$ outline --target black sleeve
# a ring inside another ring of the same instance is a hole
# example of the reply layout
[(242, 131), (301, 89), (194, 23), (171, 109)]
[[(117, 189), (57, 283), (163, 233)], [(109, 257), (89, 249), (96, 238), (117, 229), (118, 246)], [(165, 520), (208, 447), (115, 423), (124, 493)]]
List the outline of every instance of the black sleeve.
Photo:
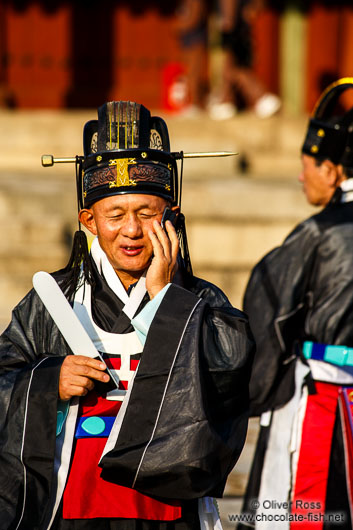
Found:
[[(13, 528), (22, 516), (23, 505), (31, 506), (32, 521), (40, 521), (41, 511), (47, 500), (52, 479), (55, 448), (59, 372), (66, 351), (57, 331), (53, 330), (53, 323), (42, 307), (39, 298), (31, 291), (14, 310), (11, 322), (0, 338), (0, 519), (5, 528)], [(35, 491), (35, 498), (30, 497)]]
[(166, 499), (193, 499), (208, 495), (222, 495), (225, 481), (241, 452), (246, 436), (248, 417), (248, 384), (254, 344), (244, 314), (232, 308), (212, 308), (195, 294), (173, 284), (167, 291), (151, 325), (132, 389), (128, 405), (114, 449), (102, 458), (102, 477), (122, 485), (135, 488), (146, 494)]
[(293, 346), (295, 341), (301, 341), (304, 328), (304, 319), (310, 299), (308, 284), (315, 259), (316, 250), (321, 234), (314, 220), (309, 219), (298, 226), (287, 238), (282, 245), (269, 253), (255, 266), (246, 289), (244, 299), (244, 310), (249, 317), (250, 325), (256, 341), (256, 351), (250, 385), (251, 415), (259, 415), (264, 411), (282, 404), (289, 399), (294, 388), (291, 383), (293, 373), (286, 381), (284, 377), (284, 373), (290, 373), (294, 366)]

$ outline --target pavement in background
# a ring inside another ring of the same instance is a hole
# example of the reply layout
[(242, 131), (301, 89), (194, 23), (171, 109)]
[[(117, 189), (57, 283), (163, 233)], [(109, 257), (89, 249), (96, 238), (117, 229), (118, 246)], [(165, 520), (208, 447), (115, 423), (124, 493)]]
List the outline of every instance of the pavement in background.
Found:
[(235, 522), (230, 522), (229, 517), (235, 514), (239, 514), (241, 509), (242, 503), (242, 498), (238, 497), (226, 497), (222, 499), (217, 499), (218, 506), (220, 514), (223, 530), (235, 530)]

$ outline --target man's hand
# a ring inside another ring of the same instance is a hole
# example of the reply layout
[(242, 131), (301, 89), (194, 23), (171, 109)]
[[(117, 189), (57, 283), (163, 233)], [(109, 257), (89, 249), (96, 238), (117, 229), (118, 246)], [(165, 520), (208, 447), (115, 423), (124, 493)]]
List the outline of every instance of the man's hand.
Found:
[(165, 224), (166, 231), (163, 229), (158, 221), (154, 221), (153, 226), (155, 232), (150, 231), (149, 236), (152, 243), (154, 255), (146, 276), (146, 287), (150, 297), (152, 299), (169, 283), (171, 282), (177, 269), (177, 259), (179, 248), (179, 241), (174, 227), (168, 219)]
[(68, 400), (75, 396), (85, 396), (88, 392), (94, 388), (94, 380), (105, 382), (109, 382), (110, 376), (103, 372), (106, 368), (105, 364), (101, 361), (80, 355), (68, 355), (64, 360), (61, 368), (59, 380), (59, 396), (61, 400)]

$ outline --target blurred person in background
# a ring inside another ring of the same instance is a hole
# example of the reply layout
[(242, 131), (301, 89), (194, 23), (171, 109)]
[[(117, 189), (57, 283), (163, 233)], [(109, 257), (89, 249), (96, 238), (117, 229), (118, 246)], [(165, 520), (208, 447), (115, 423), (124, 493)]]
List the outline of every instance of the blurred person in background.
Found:
[(266, 118), (272, 116), (280, 109), (281, 103), (278, 96), (267, 91), (252, 69), (254, 51), (251, 27), (252, 20), (257, 16), (264, 4), (264, 0), (219, 0), (221, 39), (223, 51), (223, 59), (222, 82), (219, 96), (210, 99), (209, 112), (211, 117), (216, 120), (221, 120), (233, 117), (237, 111), (237, 95), (240, 97), (246, 108), (252, 109), (259, 118)]
[[(242, 512), (260, 516), (257, 523), (241, 525), (237, 528), (258, 527), (262, 529), (311, 528), (310, 521), (315, 521), (315, 528), (325, 529), (332, 526), (323, 522), (323, 514), (338, 513), (344, 528), (352, 528), (353, 442), (353, 153), (353, 108), (337, 116), (341, 93), (353, 88), (353, 78), (343, 78), (328, 87), (316, 105), (302, 149), (302, 172), (299, 178), (308, 202), (322, 209), (319, 213), (300, 223), (279, 247), (267, 254), (254, 268), (245, 292), (244, 309), (248, 315), (257, 346), (250, 386), (251, 414), (260, 417), (260, 431)], [(305, 523), (289, 523), (290, 519), (260, 519), (264, 515), (302, 517)]]
[(179, 34), (179, 38), (186, 68), (185, 77), (185, 107), (182, 114), (191, 116), (196, 115), (205, 109), (207, 99), (209, 91), (208, 58), (208, 28), (209, 0), (181, 0), (177, 15), (177, 27)]

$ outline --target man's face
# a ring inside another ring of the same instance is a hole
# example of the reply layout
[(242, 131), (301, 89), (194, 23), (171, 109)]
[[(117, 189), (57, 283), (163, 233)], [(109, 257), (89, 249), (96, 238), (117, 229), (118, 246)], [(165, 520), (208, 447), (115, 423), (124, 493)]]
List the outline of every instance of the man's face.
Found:
[(124, 195), (117, 195), (99, 200), (90, 208), (80, 212), (80, 220), (93, 234), (98, 236), (100, 245), (106, 254), (109, 261), (121, 279), (132, 281), (140, 277), (150, 263), (152, 255), (152, 244), (148, 235), (149, 230), (154, 232), (152, 225), (154, 220), (161, 221), (162, 215), (167, 203), (164, 199), (153, 195), (135, 194), (128, 194)]
[(332, 168), (333, 164), (329, 164), (325, 161), (319, 165), (316, 164), (314, 157), (302, 153), (302, 171), (298, 178), (298, 179), (303, 185), (303, 190), (309, 203), (316, 206), (325, 206), (330, 200), (335, 190), (335, 186), (332, 186), (332, 176), (331, 172), (335, 170)]

